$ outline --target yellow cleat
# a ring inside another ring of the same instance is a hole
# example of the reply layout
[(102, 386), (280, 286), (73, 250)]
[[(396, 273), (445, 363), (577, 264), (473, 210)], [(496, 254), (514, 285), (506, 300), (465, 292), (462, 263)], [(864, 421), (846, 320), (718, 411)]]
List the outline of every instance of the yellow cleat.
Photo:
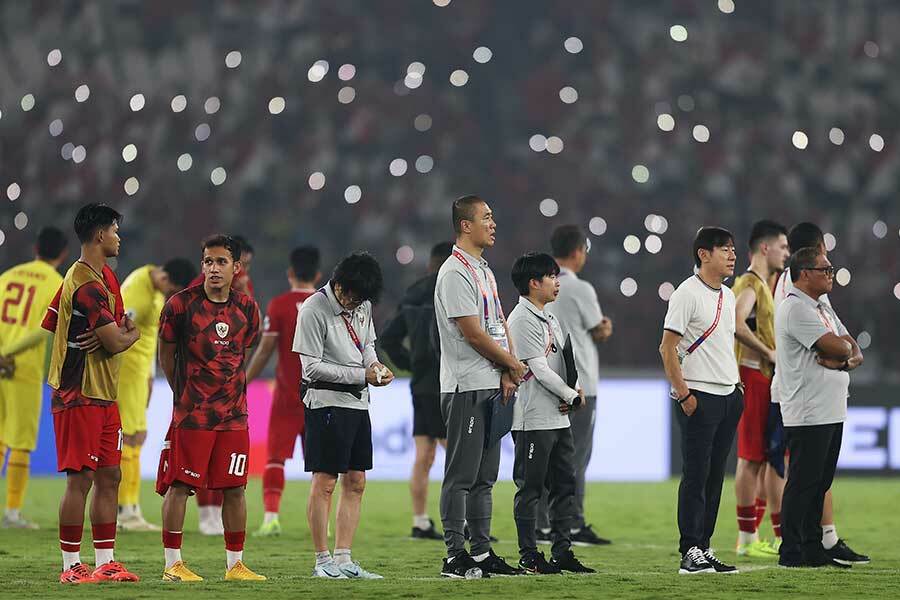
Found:
[(227, 570), (225, 574), (225, 580), (232, 581), (263, 581), (267, 579), (266, 577), (255, 573), (245, 566), (242, 561), (237, 561), (231, 569)]
[(192, 582), (203, 581), (203, 578), (199, 576), (188, 568), (183, 561), (178, 561), (169, 568), (164, 570), (162, 578), (163, 581), (175, 582)]
[(778, 556), (778, 552), (768, 542), (761, 540), (757, 540), (757, 541), (741, 545), (739, 544), (736, 549), (736, 555), (751, 558), (772, 558)]

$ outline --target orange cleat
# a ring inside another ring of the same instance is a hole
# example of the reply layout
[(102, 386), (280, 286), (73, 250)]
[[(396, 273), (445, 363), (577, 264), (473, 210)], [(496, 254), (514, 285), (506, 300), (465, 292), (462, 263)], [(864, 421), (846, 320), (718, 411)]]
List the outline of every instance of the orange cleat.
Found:
[(65, 584), (76, 584), (97, 583), (97, 579), (95, 579), (87, 565), (81, 563), (77, 563), (68, 569), (62, 572), (60, 576), (60, 583)]
[(117, 561), (113, 561), (97, 567), (93, 572), (92, 576), (96, 581), (101, 582), (109, 581), (116, 582), (137, 582), (140, 580), (139, 576), (128, 571), (123, 564)]

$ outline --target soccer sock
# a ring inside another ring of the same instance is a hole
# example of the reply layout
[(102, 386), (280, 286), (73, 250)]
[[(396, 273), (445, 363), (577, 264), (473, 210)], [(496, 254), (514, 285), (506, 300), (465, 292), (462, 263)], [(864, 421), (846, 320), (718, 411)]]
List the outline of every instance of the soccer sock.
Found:
[(430, 529), (431, 525), (429, 517), (427, 513), (419, 515), (413, 515), (413, 526), (419, 529), (426, 530)]
[(9, 463), (7, 469), (7, 498), (6, 503), (7, 513), (11, 510), (18, 511), (22, 505), (29, 477), (30, 454), (27, 450), (11, 449), (10, 454)]
[(266, 465), (263, 475), (263, 496), (264, 510), (268, 513), (278, 513), (280, 508), (280, 502), (285, 486), (285, 481), (284, 464), (279, 462), (271, 461)]
[(242, 560), (243, 549), (245, 538), (245, 531), (225, 531), (224, 535), (226, 551), (227, 568), (231, 569), (237, 562)]
[(339, 565), (344, 564), (351, 564), (351, 550), (344, 548), (335, 548), (334, 555), (334, 562)]
[(831, 549), (838, 543), (839, 539), (836, 530), (836, 526), (833, 524), (828, 524), (826, 525), (822, 525), (822, 529), (823, 533), (822, 540), (823, 547), (827, 550)]
[(101, 566), (114, 560), (114, 550), (116, 531), (116, 522), (104, 524), (92, 524), (92, 535), (95, 552), (95, 567)]
[(63, 570), (67, 570), (76, 564), (80, 563), (80, 547), (83, 531), (83, 525), (59, 525), (59, 539), (63, 560)]
[(163, 530), (162, 537), (164, 547), (165, 563), (165, 568), (168, 569), (178, 562), (182, 560), (181, 553), (181, 549), (183, 534), (181, 531), (176, 532)]
[(760, 525), (764, 518), (764, 516), (766, 511), (767, 503), (766, 499), (756, 498), (755, 507), (756, 505), (756, 520), (755, 527), (758, 532), (758, 530)]
[(756, 531), (756, 508), (754, 504), (747, 506), (737, 506), (737, 520), (739, 532), (739, 537), (738, 541), (739, 545), (743, 545), (754, 542), (758, 539)]
[(128, 493), (128, 499), (130, 505), (137, 506), (140, 502), (140, 486), (141, 482), (140, 467), (141, 446), (134, 446), (132, 449), (132, 462), (130, 468), (131, 470)]
[(332, 559), (331, 555), (329, 551), (325, 551), (321, 552), (315, 552), (316, 562), (316, 566), (320, 566), (327, 563), (331, 561)]
[(121, 475), (121, 481), (118, 490), (118, 505), (125, 508), (133, 503), (129, 501), (130, 479), (131, 475), (132, 451), (132, 447), (127, 445), (123, 445), (121, 453), (120, 465)]
[(770, 515), (770, 519), (772, 523), (774, 535), (776, 539), (781, 539), (782, 535), (781, 524), (781, 513), (772, 512)]

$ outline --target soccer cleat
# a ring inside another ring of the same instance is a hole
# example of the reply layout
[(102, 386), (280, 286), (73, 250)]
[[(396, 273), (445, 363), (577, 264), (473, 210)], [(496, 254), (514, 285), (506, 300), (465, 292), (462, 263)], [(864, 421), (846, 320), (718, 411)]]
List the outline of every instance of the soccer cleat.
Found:
[(81, 563), (77, 563), (61, 573), (59, 581), (64, 584), (78, 584), (97, 583), (97, 579), (94, 578), (89, 568), (85, 565)]
[(844, 565), (861, 564), (867, 564), (871, 562), (868, 556), (859, 554), (854, 551), (840, 538), (836, 545), (829, 549), (825, 550), (826, 554), (834, 561)]
[(252, 533), (254, 537), (271, 537), (280, 536), (282, 529), (278, 519), (275, 519), (267, 523), (263, 523), (256, 532)]
[(39, 526), (35, 523), (27, 520), (19, 514), (15, 516), (5, 515), (3, 516), (1, 527), (5, 529), (15, 529), (38, 530)]
[(461, 579), (470, 579), (489, 578), (490, 574), (483, 571), (477, 562), (466, 552), (462, 553), (450, 558), (444, 558), (441, 572), (441, 576), (450, 578)]
[(535, 531), (536, 544), (542, 544), (547, 545), (552, 544), (551, 530), (543, 530), (538, 527)]
[(592, 525), (585, 525), (584, 527), (570, 534), (570, 540), (573, 545), (580, 546), (585, 546), (608, 545), (612, 543), (610, 540), (598, 536), (592, 529)]
[(163, 581), (175, 582), (192, 582), (203, 581), (203, 578), (192, 571), (187, 567), (183, 561), (177, 561), (170, 567), (164, 570), (162, 578)]
[(311, 576), (315, 577), (333, 579), (344, 579), (349, 578), (341, 570), (336, 563), (332, 559), (322, 564), (317, 564), (314, 568)]
[(160, 527), (147, 521), (140, 513), (133, 513), (127, 517), (119, 517), (117, 524), (117, 529), (120, 531), (145, 532), (156, 532), (161, 531)]
[(338, 566), (339, 570), (348, 578), (353, 579), (383, 579), (383, 576), (373, 573), (367, 571), (356, 562), (351, 562), (349, 563), (343, 563)]
[(569, 550), (561, 556), (552, 558), (550, 564), (556, 567), (561, 571), (566, 571), (574, 573), (595, 573), (595, 570), (584, 565), (576, 558), (572, 550)]
[(411, 538), (416, 539), (443, 540), (443, 536), (438, 532), (432, 519), (429, 519), (429, 528), (422, 528), (414, 526), (412, 527)]
[(735, 566), (729, 565), (719, 560), (709, 548), (703, 552), (703, 556), (712, 567), (716, 573), (723, 573), (727, 574), (740, 572)]
[(220, 520), (202, 519), (199, 523), (198, 529), (201, 534), (209, 536), (220, 536), (224, 535), (224, 526)]
[(525, 574), (524, 570), (510, 565), (501, 557), (499, 557), (491, 548), (488, 557), (481, 561), (475, 561), (476, 565), (479, 566), (484, 574), (503, 576), (516, 576)]
[(679, 570), (679, 574), (685, 575), (689, 575), (705, 573), (716, 573), (715, 569), (712, 564), (708, 561), (702, 550), (695, 546), (687, 550), (683, 555)]
[(244, 565), (242, 561), (238, 560), (232, 567), (225, 572), (225, 580), (230, 581), (262, 581), (267, 580), (267, 577), (257, 574)]
[(739, 544), (736, 549), (736, 554), (739, 556), (751, 558), (772, 558), (778, 555), (778, 552), (768, 541), (758, 540), (745, 544)]
[(92, 577), (99, 582), (103, 582), (107, 581), (114, 582), (136, 582), (140, 581), (139, 576), (128, 571), (122, 563), (117, 561), (112, 561), (96, 567), (92, 573)]
[(527, 574), (535, 575), (554, 574), (562, 573), (559, 567), (546, 561), (543, 552), (531, 551), (524, 554), (520, 559), (518, 565)]

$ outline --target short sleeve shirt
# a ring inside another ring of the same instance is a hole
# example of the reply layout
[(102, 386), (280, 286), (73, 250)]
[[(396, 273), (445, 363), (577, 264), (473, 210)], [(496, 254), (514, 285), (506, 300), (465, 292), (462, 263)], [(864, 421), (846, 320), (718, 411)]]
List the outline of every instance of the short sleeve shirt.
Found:
[(559, 279), (560, 287), (557, 299), (546, 306), (546, 312), (553, 314), (558, 320), (564, 335), (568, 334), (571, 338), (573, 351), (581, 385), (587, 397), (596, 396), (599, 377), (599, 358), (597, 348), (590, 331), (599, 325), (604, 317), (594, 287), (588, 282), (579, 278), (574, 272), (566, 268), (561, 268)]
[(280, 406), (297, 406), (300, 401), (301, 362), (299, 354), (293, 351), (293, 340), (296, 329), (300, 307), (316, 290), (291, 290), (272, 299), (268, 305), (263, 326), (263, 335), (277, 337), (278, 362), (276, 368), (276, 379), (273, 403)]

